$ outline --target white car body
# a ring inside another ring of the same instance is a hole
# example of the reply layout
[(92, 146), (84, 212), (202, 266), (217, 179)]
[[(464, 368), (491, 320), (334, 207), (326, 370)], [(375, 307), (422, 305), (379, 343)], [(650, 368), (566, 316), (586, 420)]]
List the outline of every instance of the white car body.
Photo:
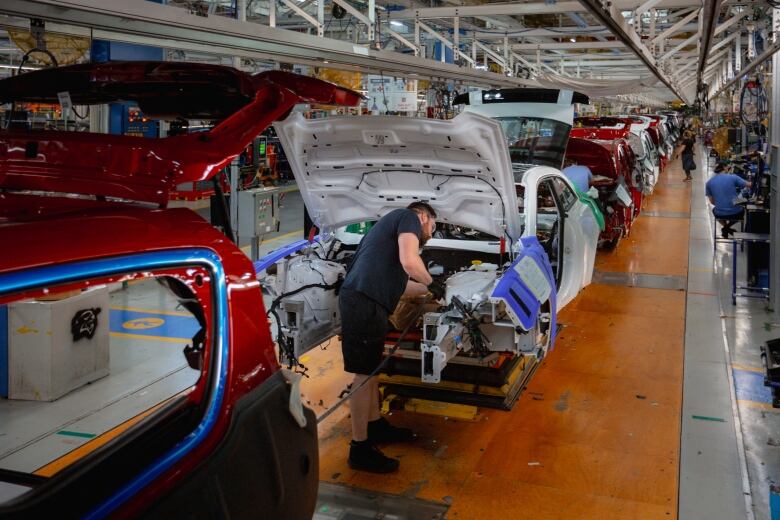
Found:
[(628, 140), (637, 158), (637, 160), (642, 166), (644, 180), (643, 187), (643, 192), (646, 196), (652, 194), (655, 186), (660, 176), (660, 163), (657, 157), (658, 151), (646, 129), (650, 127), (651, 119), (645, 116), (623, 115), (619, 115), (615, 117), (637, 117), (642, 119), (643, 123), (632, 123), (630, 127), (631, 134), (634, 138)]
[[(439, 224), (465, 227), (495, 238), (488, 240), (431, 239), (425, 247), (423, 255), (482, 254), (499, 260), (484, 267), (463, 265), (461, 271), (445, 274), (446, 302), (463, 301), (472, 315), (479, 315), (491, 345), (473, 345), (463, 328), (463, 307), (425, 314), (426, 334), (421, 345), (422, 381), (438, 383), (442, 367), (456, 355), (477, 350), (506, 351), (541, 359), (554, 341), (557, 301), (568, 303), (591, 278), (599, 229), (591, 210), (578, 199), (568, 180), (557, 169), (532, 166), (522, 177), (524, 214), (518, 210), (515, 176), (499, 122), (466, 112), (449, 121), (388, 116), (368, 116), (306, 120), (298, 113), (275, 125), (310, 216), (320, 231), (321, 243), (269, 256), (257, 266), (264, 288), (272, 295), (280, 312), (278, 336), (289, 361), (339, 332), (338, 304), (332, 286), (345, 272), (344, 252), (331, 254), (334, 248), (353, 240), (341, 228), (349, 224), (377, 220), (389, 212), (418, 200), (427, 202), (437, 211)], [(567, 205), (556, 215), (564, 220), (563, 241), (555, 246), (564, 263), (558, 290), (552, 267), (536, 237), (536, 231), (549, 225), (553, 215), (536, 215), (537, 187), (551, 183), (567, 197)], [(262, 276), (272, 264), (276, 266), (276, 275)], [(520, 291), (524, 303), (512, 302)]]

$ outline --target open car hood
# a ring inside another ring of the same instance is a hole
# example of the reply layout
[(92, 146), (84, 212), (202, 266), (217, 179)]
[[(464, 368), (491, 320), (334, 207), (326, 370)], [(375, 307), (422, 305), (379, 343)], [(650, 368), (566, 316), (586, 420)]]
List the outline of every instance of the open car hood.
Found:
[(580, 137), (572, 136), (568, 142), (566, 154), (567, 159), (572, 159), (576, 160), (577, 164), (587, 166), (593, 174), (603, 176), (612, 179), (616, 179), (618, 175), (615, 159), (615, 152), (610, 141), (596, 141)]
[(58, 102), (58, 93), (67, 91), (74, 104), (99, 104), (120, 101), (135, 101), (148, 116), (155, 118), (209, 119), (217, 122), (209, 131), (157, 139), (81, 132), (6, 130), (0, 131), (0, 188), (92, 195), (166, 204), (169, 192), (179, 183), (207, 180), (230, 162), (260, 133), (276, 120), (284, 117), (296, 103), (307, 102), (356, 106), (361, 100), (360, 94), (317, 79), (276, 71), (251, 75), (230, 67), (176, 62), (109, 62), (40, 70), (0, 81), (0, 102)]
[(522, 229), (519, 217), (512, 169), (501, 126), (497, 121), (472, 113), (462, 113), (450, 121), (390, 116), (364, 116), (307, 120), (297, 113), (275, 126), (309, 212), (316, 225), (326, 232), (351, 223), (377, 219), (393, 209), (405, 207), (415, 201), (427, 201), (438, 213), (438, 221), (468, 227), (499, 237), (507, 234), (513, 241), (519, 237)]

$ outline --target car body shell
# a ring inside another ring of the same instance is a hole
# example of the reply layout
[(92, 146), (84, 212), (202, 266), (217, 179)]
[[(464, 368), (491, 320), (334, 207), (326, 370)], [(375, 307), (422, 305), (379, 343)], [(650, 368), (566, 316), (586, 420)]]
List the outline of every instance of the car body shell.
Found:
[[(252, 76), (227, 67), (149, 62), (131, 62), (68, 67), (27, 74), (0, 82), (0, 100), (55, 102), (57, 92), (68, 88), (75, 103), (100, 103), (121, 99), (149, 103), (150, 112), (217, 118), (220, 122), (209, 132), (154, 140), (127, 136), (12, 129), (0, 132), (0, 242), (14, 245), (14, 254), (0, 256), (0, 304), (47, 294), (49, 285), (71, 290), (158, 274), (177, 278), (193, 291), (208, 321), (210, 344), (202, 364), (209, 369), (190, 393), (36, 488), (0, 506), (0, 513), (28, 516), (58, 509), (77, 516), (156, 517), (200, 515), (216, 511), (234, 515), (255, 506), (276, 517), (310, 517), (315, 505), (318, 478), (316, 425), (313, 412), (306, 409), (307, 427), (296, 423), (289, 412), (290, 390), (281, 372), (267, 324), (260, 288), (251, 262), (241, 250), (214, 227), (189, 209), (164, 209), (170, 192), (179, 182), (209, 179), (231, 160), (264, 128), (286, 115), (295, 104), (305, 100), (355, 105), (361, 95), (321, 81), (281, 72)], [(222, 99), (205, 102), (210, 109), (191, 114), (193, 94), (222, 94)], [(181, 431), (181, 435), (147, 455), (163, 431)], [(156, 102), (155, 94), (183, 93), (180, 104), (173, 95), (165, 105)], [(205, 488), (227, 490), (226, 494), (203, 493)], [(268, 461), (273, 461), (276, 469), (269, 473)], [(247, 439), (265, 439), (259, 446)]]
[[(600, 236), (600, 243), (615, 244), (621, 237), (628, 236), (634, 219), (638, 216), (642, 199), (642, 185), (636, 185), (635, 159), (625, 139), (608, 140), (571, 137), (567, 149), (567, 158), (574, 159), (579, 164), (587, 166), (595, 177), (593, 185), (599, 192), (599, 198), (604, 209), (606, 224)], [(621, 187), (630, 193), (630, 199), (621, 201), (616, 192)]]

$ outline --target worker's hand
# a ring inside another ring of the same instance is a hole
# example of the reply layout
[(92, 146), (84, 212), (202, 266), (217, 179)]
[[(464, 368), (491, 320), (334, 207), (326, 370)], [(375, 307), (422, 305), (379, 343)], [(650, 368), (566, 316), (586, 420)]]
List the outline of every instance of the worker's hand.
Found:
[(438, 282), (434, 281), (427, 286), (428, 291), (432, 294), (434, 300), (441, 300), (445, 295), (445, 288)]

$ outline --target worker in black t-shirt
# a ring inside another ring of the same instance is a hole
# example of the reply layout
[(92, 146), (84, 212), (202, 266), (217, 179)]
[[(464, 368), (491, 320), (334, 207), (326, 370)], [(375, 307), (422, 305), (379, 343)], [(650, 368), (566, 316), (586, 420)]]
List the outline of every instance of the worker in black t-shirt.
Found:
[(378, 376), (372, 375), (381, 362), (388, 325), (388, 316), (393, 312), (402, 296), (420, 296), (430, 292), (439, 299), (443, 292), (440, 286), (435, 284), (420, 256), (419, 249), (434, 233), (436, 213), (427, 203), (416, 202), (403, 209), (393, 210), (379, 220), (362, 240), (353, 258), (340, 291), (339, 300), (342, 324), (342, 349), (345, 371), (355, 374), (352, 388), (360, 388), (350, 398), (352, 433), (348, 463), (353, 469), (382, 473), (392, 472), (398, 468), (400, 461), (385, 456), (376, 445), (380, 443), (412, 440), (415, 436), (410, 429), (393, 426), (380, 415), (378, 384)]
[(682, 160), (682, 166), (685, 172), (686, 176), (683, 180), (687, 181), (692, 179), (691, 175), (691, 171), (695, 170), (696, 166), (694, 158), (694, 147), (695, 141), (693, 132), (690, 130), (686, 130), (683, 137), (681, 154)]

